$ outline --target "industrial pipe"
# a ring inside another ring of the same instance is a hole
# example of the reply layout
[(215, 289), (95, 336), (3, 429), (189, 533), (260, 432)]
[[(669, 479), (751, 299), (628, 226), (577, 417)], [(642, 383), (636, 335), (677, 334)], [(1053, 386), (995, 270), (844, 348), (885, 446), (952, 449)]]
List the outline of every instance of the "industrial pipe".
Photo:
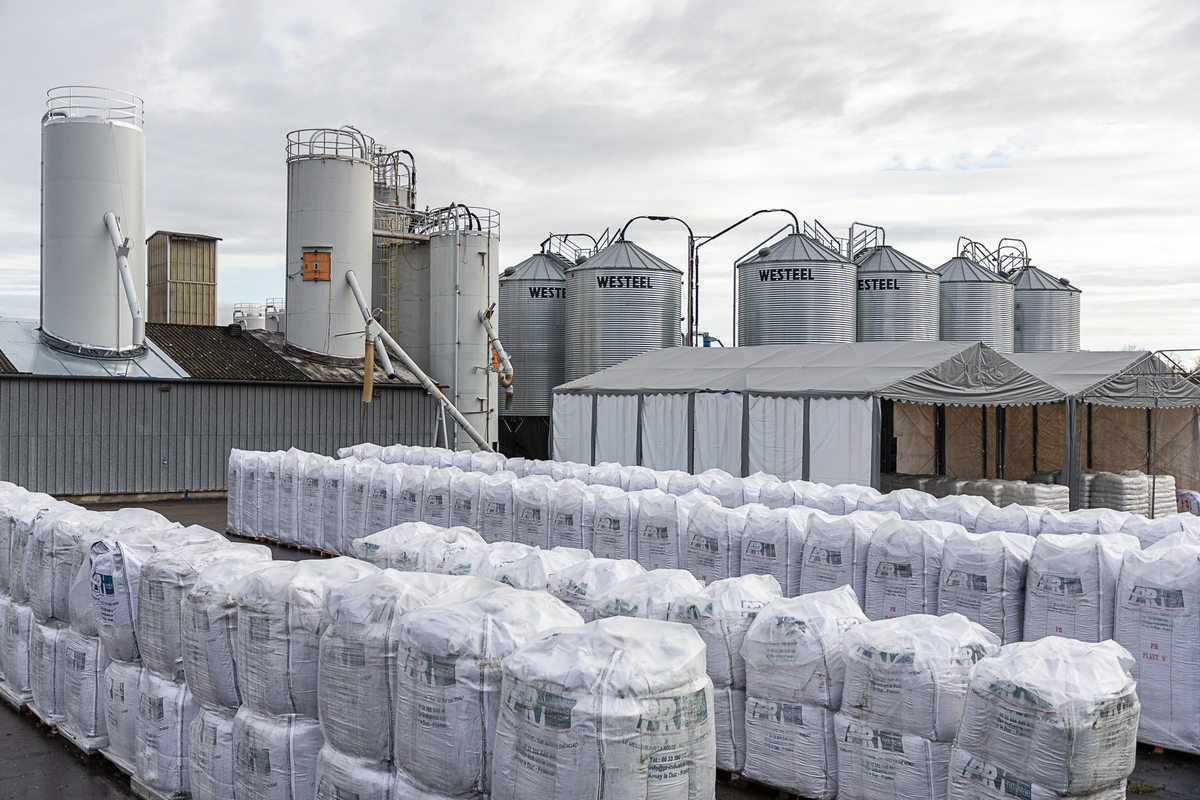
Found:
[(510, 358), (503, 346), (491, 322), (491, 317), (495, 309), (495, 304), (485, 310), (481, 309), (478, 314), (480, 320), (485, 326), (490, 343), (500, 362), (499, 379), (499, 385), (506, 390), (505, 408), (510, 408), (512, 403), (514, 373)]
[(374, 338), (375, 348), (375, 355), (377, 355), (381, 363), (383, 370), (389, 379), (396, 379), (396, 374), (394, 368), (387, 354), (386, 349), (380, 336), (377, 333)]
[(442, 409), (447, 411), (464, 432), (485, 452), (494, 452), (489, 443), (483, 438), (416, 363), (387, 332), (382, 329), (374, 319), (366, 302), (352, 270), (346, 270), (346, 280), (358, 304), (369, 331), (372, 325), (380, 329), (375, 333), (375, 338), (382, 341), (392, 352), (419, 381), (428, 393), (438, 401)]
[(128, 255), (131, 249), (130, 240), (123, 236), (118, 222), (114, 213), (110, 211), (105, 214), (104, 221), (108, 229), (117, 259), (118, 271), (123, 284), (132, 318), (133, 326), (133, 347), (140, 347), (144, 344), (145, 334), (145, 324), (128, 261)]

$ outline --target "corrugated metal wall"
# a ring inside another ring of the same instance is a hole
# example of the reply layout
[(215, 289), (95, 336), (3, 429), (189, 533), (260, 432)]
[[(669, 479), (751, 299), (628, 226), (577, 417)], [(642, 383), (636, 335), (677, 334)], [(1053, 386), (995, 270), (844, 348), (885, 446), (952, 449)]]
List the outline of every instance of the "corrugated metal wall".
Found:
[[(285, 450), (291, 447), (332, 455), (338, 448), (362, 441), (363, 406), (360, 387), (176, 381), (0, 377), (0, 479), (20, 484), (30, 490), (58, 494), (124, 493), (224, 489), (229, 449)], [(433, 444), (435, 404), (422, 389), (387, 388), (367, 407), (366, 440), (378, 443)]]

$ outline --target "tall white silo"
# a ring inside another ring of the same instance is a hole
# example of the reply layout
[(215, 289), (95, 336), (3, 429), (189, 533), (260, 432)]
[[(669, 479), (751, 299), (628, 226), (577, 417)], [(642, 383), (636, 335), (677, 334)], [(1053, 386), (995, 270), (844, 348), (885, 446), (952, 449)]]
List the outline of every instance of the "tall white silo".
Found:
[(143, 314), (146, 282), (145, 219), (145, 144), (142, 99), (129, 93), (95, 87), (59, 87), (48, 91), (48, 110), (42, 122), (41, 329), (44, 339), (53, 346), (94, 357), (127, 357), (144, 352)]
[(363, 317), (344, 275), (351, 269), (362, 283), (371, 275), (373, 235), (374, 164), (372, 159), (373, 139), (352, 128), (299, 130), (288, 134), (287, 153), (288, 178), (286, 336), (287, 343), (304, 351), (325, 356), (361, 360), (363, 356)]
[[(497, 415), (499, 386), (492, 350), (480, 311), (486, 312), (498, 299), (498, 215), (492, 211), (454, 206), (442, 211), (429, 232), (429, 374), (436, 382), (449, 387), (445, 394), (488, 443), (497, 443)], [(476, 445), (455, 426), (450, 431), (452, 449), (476, 449)]]

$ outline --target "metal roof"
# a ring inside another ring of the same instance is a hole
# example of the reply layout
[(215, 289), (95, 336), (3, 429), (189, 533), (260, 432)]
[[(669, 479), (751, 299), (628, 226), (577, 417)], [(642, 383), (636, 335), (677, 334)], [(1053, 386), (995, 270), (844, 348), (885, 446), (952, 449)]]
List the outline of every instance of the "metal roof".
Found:
[(19, 374), (19, 371), (15, 367), (1, 351), (0, 353), (0, 374)]
[[(304, 374), (309, 380), (327, 383), (363, 383), (364, 375), (362, 365), (347, 365), (321, 361), (303, 355), (287, 345), (284, 334), (262, 330), (253, 330), (244, 332), (269, 349), (276, 355)], [(391, 359), (397, 379), (389, 380), (376, 364), (374, 379), (376, 383), (386, 386), (420, 386), (419, 382), (414, 375), (404, 368), (397, 359)]]
[(236, 326), (216, 326), (146, 323), (146, 338), (155, 343), (194, 379), (300, 382), (310, 380), (306, 374)]
[(191, 239), (218, 241), (222, 241), (222, 238), (204, 234), (188, 233), (172, 231), (159, 230), (152, 234), (147, 238), (145, 243), (147, 243), (156, 236), (161, 235), (166, 235), (172, 238)]
[(1021, 269), (1012, 280), (1017, 290), (1031, 290), (1060, 291), (1081, 293), (1081, 290), (1062, 279), (1056, 278), (1038, 267), (1030, 265)]
[(944, 263), (935, 270), (941, 276), (940, 280), (944, 282), (996, 282), (1003, 283), (1007, 282), (1004, 277), (973, 260), (962, 256), (957, 256)]
[(37, 320), (6, 318), (0, 320), (0, 350), (17, 373), (52, 376), (97, 377), (132, 377), (170, 379), (188, 378), (188, 373), (152, 341), (147, 340), (147, 353), (139, 358), (99, 359), (70, 354), (50, 347), (42, 341)]
[(673, 272), (683, 274), (682, 270), (672, 265), (632, 242), (627, 240), (617, 240), (601, 250), (581, 264), (568, 266), (566, 271), (581, 269), (623, 269)]
[(845, 258), (807, 235), (792, 233), (768, 247), (765, 254), (759, 253), (743, 261), (739, 262), (739, 266), (775, 262), (825, 262), (848, 263)]
[(537, 253), (516, 265), (506, 269), (501, 273), (500, 280), (526, 280), (565, 281), (565, 270), (571, 266), (568, 262), (555, 254)]
[(885, 245), (865, 249), (855, 261), (861, 271), (874, 272), (921, 273), (935, 274), (936, 271), (890, 246)]

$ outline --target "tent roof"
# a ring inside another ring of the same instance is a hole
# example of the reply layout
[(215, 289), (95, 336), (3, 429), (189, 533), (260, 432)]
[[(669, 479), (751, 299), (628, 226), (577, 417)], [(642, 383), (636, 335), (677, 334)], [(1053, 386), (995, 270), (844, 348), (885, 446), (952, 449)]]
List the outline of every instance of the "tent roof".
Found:
[(1156, 398), (1160, 407), (1200, 407), (1200, 388), (1176, 372), (1158, 355), (1144, 351), (1088, 351), (1009, 354), (1009, 358), (1024, 369), (1057, 388), (1065, 395), (1073, 396), (1082, 402), (1123, 407), (1154, 407)]

